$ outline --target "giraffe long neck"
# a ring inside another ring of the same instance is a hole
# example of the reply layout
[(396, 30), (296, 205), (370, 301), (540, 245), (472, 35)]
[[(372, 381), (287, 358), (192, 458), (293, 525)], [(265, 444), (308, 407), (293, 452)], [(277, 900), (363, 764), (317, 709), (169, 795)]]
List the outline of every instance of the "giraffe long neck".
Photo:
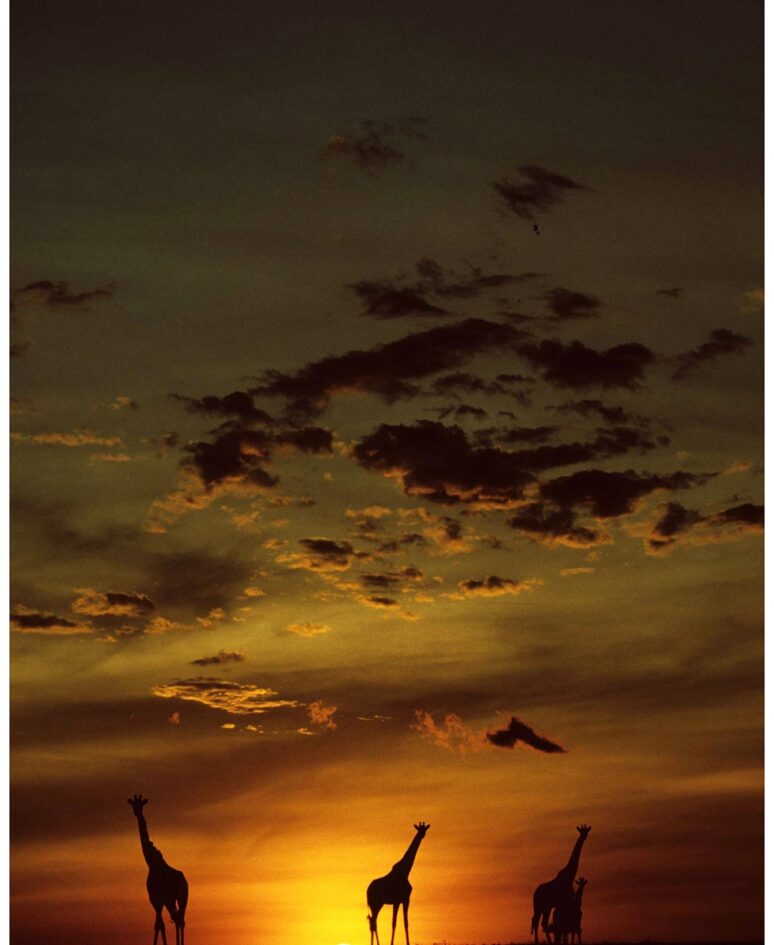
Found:
[(577, 907), (580, 909), (582, 902), (583, 894), (584, 890), (584, 886), (579, 886), (576, 893), (575, 900)]
[(586, 838), (581, 834), (576, 842), (574, 846), (567, 864), (562, 871), (565, 877), (574, 880), (578, 870), (581, 852), (584, 843)]
[(149, 867), (153, 865), (153, 854), (156, 852), (150, 840), (146, 821), (143, 814), (139, 813), (137, 816), (138, 827), (143, 855)]
[(412, 841), (401, 860), (396, 863), (394, 869), (407, 876), (412, 868), (415, 858), (421, 842), (422, 838), (418, 833)]

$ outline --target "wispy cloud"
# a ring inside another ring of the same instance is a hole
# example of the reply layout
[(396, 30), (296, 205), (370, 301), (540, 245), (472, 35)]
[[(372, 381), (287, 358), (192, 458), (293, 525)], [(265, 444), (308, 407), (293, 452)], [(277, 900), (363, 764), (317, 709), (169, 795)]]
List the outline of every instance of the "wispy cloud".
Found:
[(15, 432), (10, 433), (12, 441), (26, 441), (46, 445), (56, 445), (68, 447), (95, 446), (115, 447), (123, 445), (123, 439), (119, 436), (101, 436), (88, 429), (80, 429), (68, 432), (45, 432), (34, 434)]
[(390, 122), (362, 121), (358, 131), (350, 134), (337, 134), (330, 137), (322, 155), (328, 157), (339, 156), (349, 159), (360, 169), (369, 175), (406, 159), (401, 139), (410, 139), (427, 138), (426, 119), (413, 116)]
[(71, 608), (73, 612), (93, 616), (140, 617), (146, 616), (155, 609), (155, 605), (146, 595), (132, 592), (122, 592), (114, 591), (100, 592), (91, 588), (80, 588), (75, 590), (80, 596), (73, 601)]
[(309, 704), (308, 709), (308, 715), (311, 723), (330, 730), (335, 730), (337, 727), (334, 717), (337, 711), (337, 707), (333, 705), (326, 705), (323, 701), (319, 700)]
[(115, 294), (115, 286), (111, 284), (104, 286), (78, 292), (73, 289), (68, 281), (39, 280), (14, 291), (12, 297), (14, 305), (24, 305), (37, 306), (54, 309), (65, 308), (75, 308), (88, 309), (90, 304), (95, 301), (110, 298)]
[(674, 380), (682, 381), (691, 376), (702, 364), (715, 361), (722, 356), (732, 354), (743, 354), (753, 343), (749, 338), (739, 333), (726, 329), (721, 328), (712, 331), (708, 340), (697, 347), (681, 354), (676, 357), (677, 367), (672, 375)]
[(514, 183), (505, 177), (490, 184), (505, 206), (520, 218), (531, 221), (536, 220), (536, 214), (545, 214), (556, 205), (563, 202), (567, 193), (577, 191), (590, 191), (590, 188), (568, 177), (555, 173), (536, 165), (522, 165), (518, 170), (524, 180)]
[(287, 632), (304, 637), (313, 637), (331, 632), (331, 627), (325, 624), (309, 622), (303, 623), (292, 623), (286, 626)]
[(167, 699), (173, 698), (199, 703), (211, 708), (235, 715), (261, 714), (274, 709), (297, 707), (302, 704), (297, 701), (277, 698), (278, 693), (273, 690), (248, 683), (240, 683), (235, 681), (210, 677), (197, 677), (156, 686), (152, 690), (153, 695)]

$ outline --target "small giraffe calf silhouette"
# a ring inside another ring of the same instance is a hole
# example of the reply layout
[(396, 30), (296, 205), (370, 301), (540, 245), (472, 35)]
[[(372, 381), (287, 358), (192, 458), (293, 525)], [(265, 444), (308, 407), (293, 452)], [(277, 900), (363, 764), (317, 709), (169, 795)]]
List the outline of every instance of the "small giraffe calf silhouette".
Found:
[(576, 935), (578, 945), (582, 945), (582, 911), (581, 907), (584, 889), (588, 881), (581, 877), (576, 881), (577, 889), (571, 901), (555, 908), (552, 922), (548, 925), (547, 932), (554, 934), (554, 942), (564, 945), (575, 945)]
[(412, 868), (417, 851), (430, 825), (421, 822), (414, 825), (416, 834), (403, 857), (394, 865), (388, 874), (372, 881), (367, 888), (367, 902), (370, 913), (368, 917), (372, 945), (376, 936), (376, 945), (379, 945), (377, 918), (382, 906), (386, 904), (393, 905), (391, 945), (394, 945), (395, 930), (398, 910), (402, 904), (403, 910), (406, 945), (409, 945), (408, 910), (412, 887), (408, 881), (408, 876)]

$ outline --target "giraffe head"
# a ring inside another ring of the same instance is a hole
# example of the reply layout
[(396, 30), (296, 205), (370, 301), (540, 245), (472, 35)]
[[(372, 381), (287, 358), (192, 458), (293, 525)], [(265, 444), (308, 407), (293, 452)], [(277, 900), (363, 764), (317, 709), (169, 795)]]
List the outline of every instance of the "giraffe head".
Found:
[(575, 881), (578, 888), (578, 892), (582, 892), (584, 888), (588, 881), (582, 877)]
[(131, 806), (135, 816), (140, 817), (143, 812), (143, 808), (148, 802), (148, 798), (143, 798), (141, 794), (135, 794), (126, 801)]
[(419, 839), (423, 839), (430, 825), (423, 822), (421, 820), (419, 824), (414, 824), (414, 827), (417, 832)]
[(579, 826), (576, 828), (582, 839), (585, 840), (590, 832), (591, 828), (590, 826), (584, 824)]

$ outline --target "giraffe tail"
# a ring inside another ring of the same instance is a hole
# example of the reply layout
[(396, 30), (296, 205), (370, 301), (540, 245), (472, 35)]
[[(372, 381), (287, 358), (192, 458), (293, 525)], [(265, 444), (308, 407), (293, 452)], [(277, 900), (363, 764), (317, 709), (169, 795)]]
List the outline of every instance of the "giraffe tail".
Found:
[(376, 921), (375, 917), (370, 913), (367, 917), (369, 924), (369, 928), (371, 932), (376, 932)]

